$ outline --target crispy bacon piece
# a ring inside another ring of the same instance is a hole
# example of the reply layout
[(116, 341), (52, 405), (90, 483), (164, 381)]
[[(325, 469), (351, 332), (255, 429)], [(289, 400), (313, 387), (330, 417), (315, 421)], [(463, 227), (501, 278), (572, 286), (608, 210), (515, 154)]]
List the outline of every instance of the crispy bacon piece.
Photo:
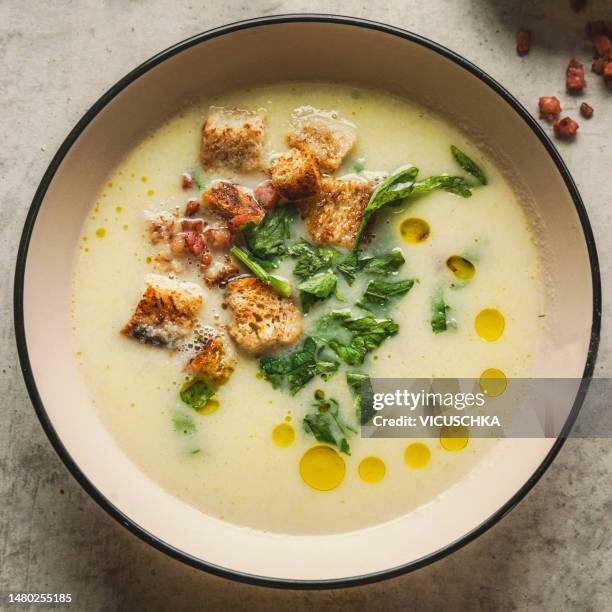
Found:
[(193, 179), (189, 173), (183, 173), (181, 176), (181, 183), (182, 189), (186, 190), (193, 189), (194, 185), (194, 183)]
[(198, 256), (202, 254), (205, 248), (205, 244), (202, 235), (196, 231), (188, 231), (185, 235), (185, 243), (190, 252), (194, 255)]
[(193, 217), (199, 211), (200, 207), (200, 202), (195, 199), (191, 199), (186, 203), (185, 214), (188, 217)]
[(231, 239), (231, 233), (229, 229), (225, 228), (207, 228), (204, 234), (206, 243), (213, 248), (221, 248), (229, 246)]
[(561, 107), (560, 102), (557, 97), (553, 96), (544, 96), (539, 98), (539, 110), (542, 117), (550, 120), (557, 116), (561, 111)]
[(597, 59), (592, 62), (591, 68), (592, 72), (593, 72), (599, 75), (603, 75), (605, 66), (607, 62), (607, 60), (603, 59)]
[(203, 242), (203, 251), (200, 258), (199, 265), (199, 269), (202, 271), (206, 270), (210, 266), (212, 262), (212, 256), (209, 250), (207, 245)]
[(523, 56), (527, 54), (530, 50), (530, 46), (531, 36), (529, 30), (519, 30), (516, 34), (516, 51), (519, 56)]
[(593, 43), (599, 56), (609, 56), (610, 50), (612, 46), (610, 39), (606, 34), (599, 34), (593, 37)]
[(578, 92), (583, 90), (586, 86), (586, 82), (584, 76), (584, 69), (582, 64), (574, 59), (569, 62), (566, 74), (566, 86), (568, 91), (573, 92)]
[(605, 63), (603, 70), (603, 77), (605, 81), (612, 81), (612, 60), (610, 60)]
[(578, 123), (569, 117), (566, 117), (560, 120), (555, 120), (553, 123), (553, 128), (556, 135), (561, 138), (570, 138), (574, 137), (579, 127)]
[(277, 205), (280, 200), (280, 195), (270, 179), (259, 184), (254, 191), (254, 197), (264, 208), (269, 209)]
[(583, 102), (580, 107), (580, 112), (582, 116), (588, 119), (589, 119), (593, 116), (594, 110), (590, 105), (585, 102)]
[(255, 214), (240, 214), (235, 216), (228, 221), (228, 228), (231, 233), (234, 233), (238, 231), (242, 225), (246, 224), (247, 222), (251, 221), (257, 224), (261, 221), (261, 217)]

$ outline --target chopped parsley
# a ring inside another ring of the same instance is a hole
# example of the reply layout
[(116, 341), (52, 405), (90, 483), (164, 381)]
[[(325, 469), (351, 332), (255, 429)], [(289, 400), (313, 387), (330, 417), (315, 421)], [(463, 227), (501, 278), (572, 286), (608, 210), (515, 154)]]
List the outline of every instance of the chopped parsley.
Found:
[(357, 433), (356, 429), (346, 423), (340, 411), (339, 403), (333, 398), (327, 399), (318, 399), (313, 402), (313, 411), (306, 414), (303, 420), (303, 427), (306, 433), (312, 434), (318, 442), (326, 443), (335, 446), (343, 453), (350, 455), (350, 446), (348, 440), (351, 434)]
[(183, 402), (195, 409), (202, 408), (213, 397), (216, 392), (216, 389), (210, 386), (204, 381), (200, 379), (193, 379), (187, 382), (180, 392), (180, 397)]

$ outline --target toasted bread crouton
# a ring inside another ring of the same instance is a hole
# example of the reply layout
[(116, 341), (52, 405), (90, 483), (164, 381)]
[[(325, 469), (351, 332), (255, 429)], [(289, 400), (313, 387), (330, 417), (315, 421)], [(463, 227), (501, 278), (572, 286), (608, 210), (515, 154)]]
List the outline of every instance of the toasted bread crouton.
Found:
[(216, 334), (204, 339), (200, 349), (194, 357), (189, 362), (185, 368), (186, 372), (202, 375), (206, 379), (213, 382), (224, 382), (231, 376), (236, 364), (236, 355), (228, 339), (220, 334)]
[(295, 342), (302, 335), (302, 315), (292, 300), (281, 296), (268, 286), (257, 279), (250, 277), (244, 277), (229, 281), (226, 293), (226, 301), (233, 315), (233, 322), (229, 328), (229, 333), (239, 346), (247, 352), (261, 352), (275, 347), (289, 345)]
[(344, 159), (352, 149), (356, 141), (356, 129), (354, 125), (347, 121), (336, 117), (334, 113), (319, 110), (309, 106), (299, 107), (294, 111), (292, 123), (293, 127), (287, 136), (287, 141), (290, 147), (305, 149), (311, 151), (320, 167), (328, 173), (334, 173), (339, 167)]
[(212, 183), (207, 190), (202, 193), (202, 202), (204, 206), (225, 218), (230, 219), (237, 216), (245, 219), (243, 223), (249, 220), (259, 223), (265, 214), (265, 210), (255, 199), (251, 194), (249, 190), (234, 184), (228, 181), (217, 180)]
[(313, 241), (320, 245), (332, 245), (344, 247), (350, 247), (353, 243), (362, 220), (364, 210), (368, 202), (373, 189), (372, 181), (348, 180), (341, 180), (328, 177), (322, 179), (319, 194), (303, 202), (300, 206), (301, 215), (305, 220), (307, 229)]
[(320, 172), (313, 154), (307, 149), (300, 149), (294, 148), (276, 159), (270, 170), (272, 183), (278, 192), (289, 200), (301, 200), (317, 193), (320, 181)]
[(228, 168), (237, 172), (247, 172), (260, 169), (262, 164), (262, 156), (264, 143), (265, 111), (252, 111), (212, 106), (202, 128), (202, 137), (200, 155), (200, 162), (204, 168)]
[(147, 281), (146, 288), (129, 321), (121, 330), (122, 334), (145, 343), (167, 348), (175, 348), (179, 341), (191, 333), (198, 312), (202, 304), (202, 296), (199, 287), (195, 284), (175, 281), (156, 275), (150, 275)]

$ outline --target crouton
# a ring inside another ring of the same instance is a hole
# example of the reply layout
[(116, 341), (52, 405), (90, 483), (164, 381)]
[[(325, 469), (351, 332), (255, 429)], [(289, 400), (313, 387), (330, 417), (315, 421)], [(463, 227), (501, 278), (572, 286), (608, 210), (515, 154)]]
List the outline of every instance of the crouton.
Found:
[(229, 328), (229, 333), (239, 346), (244, 350), (251, 353), (264, 351), (272, 348), (289, 345), (297, 341), (302, 333), (302, 315), (292, 300), (281, 296), (263, 282), (251, 277), (244, 277), (229, 281), (226, 293), (226, 301), (233, 315), (233, 321)]
[(227, 181), (218, 180), (213, 182), (207, 190), (202, 193), (202, 202), (204, 206), (225, 218), (230, 219), (237, 216), (244, 217), (257, 223), (265, 216), (265, 210), (255, 199), (248, 190), (244, 188)]
[(191, 333), (198, 312), (202, 304), (202, 297), (199, 287), (192, 283), (186, 283), (175, 281), (156, 275), (150, 275), (147, 281), (145, 290), (129, 321), (121, 330), (121, 334), (135, 339), (143, 343), (173, 349), (180, 341)]
[(272, 183), (278, 192), (288, 200), (301, 200), (317, 193), (321, 177), (315, 158), (309, 150), (294, 148), (276, 159), (271, 168), (270, 173)]
[(320, 245), (332, 245), (344, 247), (350, 247), (353, 243), (362, 220), (364, 210), (368, 202), (374, 187), (373, 182), (356, 180), (339, 180), (327, 177), (322, 179), (319, 193), (315, 196), (304, 201), (300, 206), (301, 215), (305, 220), (307, 229), (313, 241)]
[(212, 382), (224, 382), (231, 376), (236, 364), (236, 355), (229, 341), (221, 335), (217, 334), (204, 339), (198, 352), (188, 363), (185, 368), (185, 371), (192, 374), (198, 374)]
[(314, 156), (319, 166), (328, 173), (334, 173), (339, 167), (344, 159), (352, 149), (356, 141), (356, 129), (354, 125), (347, 121), (336, 117), (334, 113), (321, 111), (310, 106), (299, 107), (294, 111), (292, 123), (293, 127), (287, 136), (287, 141), (290, 147), (309, 150)]
[(247, 172), (261, 169), (264, 143), (265, 111), (250, 112), (250, 111), (212, 106), (202, 128), (202, 135), (200, 155), (200, 162), (204, 168), (228, 168), (237, 172)]

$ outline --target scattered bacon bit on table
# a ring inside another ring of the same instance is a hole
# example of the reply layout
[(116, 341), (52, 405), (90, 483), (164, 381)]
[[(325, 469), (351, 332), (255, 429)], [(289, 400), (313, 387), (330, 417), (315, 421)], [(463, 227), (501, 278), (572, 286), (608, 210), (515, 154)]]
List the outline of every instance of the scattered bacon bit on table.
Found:
[(612, 79), (612, 60), (610, 60), (605, 63), (603, 70), (603, 77), (605, 81), (611, 81)]
[(585, 102), (583, 102), (580, 107), (580, 112), (582, 116), (588, 119), (589, 119), (593, 116), (594, 110), (590, 105)]
[(566, 75), (566, 86), (568, 91), (573, 92), (581, 92), (586, 86), (586, 82), (584, 76), (584, 69), (582, 64), (573, 58), (568, 65)]
[(184, 190), (192, 189), (194, 185), (194, 183), (193, 179), (189, 173), (183, 173), (181, 177), (181, 185)]
[(599, 56), (609, 56), (610, 50), (612, 46), (609, 38), (607, 34), (599, 34), (593, 37), (593, 43), (595, 47), (596, 51)]
[(561, 107), (560, 102), (557, 97), (553, 96), (543, 96), (539, 98), (539, 110), (542, 117), (549, 120), (557, 116), (561, 111)]
[(555, 120), (553, 123), (553, 128), (556, 135), (561, 138), (572, 138), (576, 133), (579, 128), (578, 123), (569, 117), (566, 117), (560, 120)]
[(530, 48), (530, 32), (527, 30), (518, 30), (516, 36), (516, 51), (519, 56), (524, 56), (529, 52)]
[(196, 199), (190, 199), (187, 203), (186, 205), (185, 214), (187, 217), (191, 217), (195, 215), (199, 210), (200, 208), (200, 202)]

